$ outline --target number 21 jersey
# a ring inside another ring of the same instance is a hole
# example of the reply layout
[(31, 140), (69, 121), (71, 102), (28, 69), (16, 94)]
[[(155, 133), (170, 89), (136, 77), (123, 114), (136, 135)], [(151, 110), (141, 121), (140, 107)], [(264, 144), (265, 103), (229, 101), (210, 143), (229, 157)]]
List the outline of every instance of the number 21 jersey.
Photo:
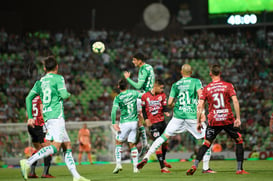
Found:
[(195, 78), (189, 77), (184, 77), (172, 85), (170, 96), (177, 99), (174, 108), (174, 117), (180, 119), (197, 119), (197, 111), (198, 95), (197, 91), (203, 88), (200, 80)]

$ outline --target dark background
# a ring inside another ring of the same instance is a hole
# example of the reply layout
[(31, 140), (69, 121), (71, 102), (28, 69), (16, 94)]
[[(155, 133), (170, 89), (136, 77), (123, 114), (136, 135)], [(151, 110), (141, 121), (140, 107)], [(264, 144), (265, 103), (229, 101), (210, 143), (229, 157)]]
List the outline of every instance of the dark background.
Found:
[(92, 28), (92, 9), (96, 9), (95, 28), (99, 30), (104, 28), (107, 29), (115, 29), (119, 30), (124, 29), (133, 29), (137, 26), (143, 24), (142, 14), (145, 8), (150, 4), (154, 2), (161, 2), (167, 6), (172, 16), (171, 21), (175, 21), (175, 17), (182, 3), (187, 3), (192, 15), (192, 21), (189, 25), (203, 25), (208, 23), (208, 15), (207, 0), (161, 0), (163, 1), (155, 0), (48, 0), (44, 1), (38, 0), (7, 0), (0, 3), (0, 27), (5, 27), (6, 30), (10, 32), (20, 32), (40, 30), (46, 30), (57, 31), (62, 30), (65, 28), (70, 28), (76, 30)]

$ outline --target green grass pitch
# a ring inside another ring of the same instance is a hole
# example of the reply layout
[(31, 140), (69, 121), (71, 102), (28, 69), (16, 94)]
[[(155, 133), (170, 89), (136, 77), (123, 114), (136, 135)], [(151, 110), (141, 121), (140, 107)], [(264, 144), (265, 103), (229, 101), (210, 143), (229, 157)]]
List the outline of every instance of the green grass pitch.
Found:
[[(236, 165), (236, 160), (231, 160), (229, 161), (211, 161), (209, 166), (218, 172), (215, 174), (201, 174), (202, 167), (202, 163), (200, 164), (198, 169), (193, 176), (188, 176), (185, 174), (187, 169), (192, 165), (192, 162), (175, 162), (171, 163), (173, 167), (170, 174), (161, 174), (158, 163), (149, 163), (142, 169), (140, 173), (134, 174), (132, 171), (132, 164), (123, 164), (123, 169), (120, 173), (116, 174), (112, 174), (112, 171), (116, 165), (112, 164), (108, 164), (82, 165), (76, 167), (81, 175), (94, 181), (176, 181), (181, 180), (194, 181), (198, 181), (202, 180), (207, 181), (264, 181), (273, 181), (273, 161), (268, 160), (252, 161), (245, 161), (244, 168), (251, 174), (245, 175), (235, 175)], [(49, 172), (57, 178), (53, 179), (28, 179), (35, 181), (43, 181), (47, 180), (54, 181), (66, 181), (73, 180), (72, 177), (66, 167), (67, 166), (52, 166)], [(0, 168), (0, 181), (23, 181), (23, 178), (21, 176), (19, 168)], [(38, 167), (36, 171), (37, 175), (41, 175), (43, 167)]]

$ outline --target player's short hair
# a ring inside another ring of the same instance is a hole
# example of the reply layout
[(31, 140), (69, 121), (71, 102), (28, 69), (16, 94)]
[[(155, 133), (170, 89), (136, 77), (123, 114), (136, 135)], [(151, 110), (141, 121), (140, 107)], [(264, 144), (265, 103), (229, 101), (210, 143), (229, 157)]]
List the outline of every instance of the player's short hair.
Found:
[(145, 57), (143, 53), (139, 52), (137, 53), (132, 57), (135, 58), (138, 60), (142, 60), (141, 61), (145, 62)]
[(127, 80), (124, 78), (123, 78), (119, 80), (118, 85), (119, 89), (122, 90), (126, 90), (128, 85)]
[(181, 69), (184, 75), (191, 75), (192, 73), (192, 68), (189, 64), (186, 64), (182, 65)]
[(216, 64), (215, 64), (211, 66), (210, 71), (212, 74), (212, 75), (216, 76), (220, 75), (221, 71), (221, 69), (220, 65)]
[(164, 85), (164, 81), (162, 79), (158, 78), (156, 79), (155, 80), (155, 84), (162, 85)]
[(54, 56), (48, 56), (44, 61), (44, 65), (46, 69), (46, 71), (51, 71), (55, 69), (58, 64)]

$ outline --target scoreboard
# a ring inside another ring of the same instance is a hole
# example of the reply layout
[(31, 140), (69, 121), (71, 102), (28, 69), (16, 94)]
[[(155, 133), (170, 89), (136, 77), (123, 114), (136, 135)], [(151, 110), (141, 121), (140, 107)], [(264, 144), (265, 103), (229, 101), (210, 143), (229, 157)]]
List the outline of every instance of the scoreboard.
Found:
[(208, 0), (208, 14), (209, 24), (218, 24), (241, 25), (247, 25), (265, 23), (272, 23), (273, 21), (273, 0)]

